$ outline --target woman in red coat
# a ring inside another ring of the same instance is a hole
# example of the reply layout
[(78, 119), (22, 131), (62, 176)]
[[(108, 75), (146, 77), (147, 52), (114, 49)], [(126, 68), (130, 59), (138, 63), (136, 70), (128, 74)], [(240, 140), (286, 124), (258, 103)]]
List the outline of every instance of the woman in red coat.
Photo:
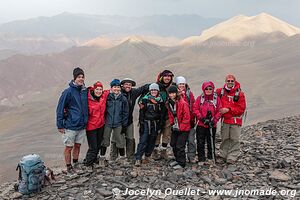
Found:
[[(193, 111), (198, 121), (196, 132), (197, 143), (198, 159), (199, 162), (203, 162), (206, 160), (205, 151), (205, 144), (207, 143), (208, 152), (207, 153), (207, 159), (211, 159), (215, 158), (215, 143), (216, 125), (221, 117), (220, 108), (221, 110), (221, 100), (214, 91), (215, 87), (211, 81), (207, 81), (202, 84), (202, 88), (203, 94), (198, 97), (195, 102), (193, 107)], [(214, 141), (211, 141), (211, 137), (212, 139)]]
[[(89, 112), (87, 125), (86, 127), (86, 131), (89, 148), (86, 155), (85, 162), (84, 162), (86, 166), (90, 166), (94, 164), (97, 160), (97, 157), (100, 150), (100, 148), (102, 152), (101, 144), (103, 136), (105, 120), (106, 103), (107, 97), (109, 93), (108, 91), (103, 91), (103, 87), (102, 83), (98, 81), (93, 86), (88, 88), (88, 108)], [(105, 156), (105, 151), (104, 154)]]
[(186, 81), (185, 77), (181, 76), (177, 76), (175, 80), (176, 80), (176, 84), (180, 95), (183, 100), (184, 100), (188, 103), (190, 111), (191, 120), (190, 125), (191, 123), (191, 128), (188, 136), (187, 143), (187, 157), (189, 162), (192, 163), (196, 163), (196, 158), (195, 160), (196, 152), (195, 133), (196, 132), (194, 128), (196, 122), (196, 118), (193, 112), (193, 105), (195, 101), (194, 95)]
[(186, 161), (186, 156), (185, 151), (186, 143), (190, 129), (190, 114), (189, 105), (182, 99), (178, 93), (178, 90), (176, 86), (171, 86), (168, 88), (169, 98), (167, 102), (168, 114), (170, 122), (172, 129), (171, 141), (170, 144), (173, 149), (173, 152), (175, 157), (175, 161), (169, 164), (175, 169), (179, 169), (185, 167)]

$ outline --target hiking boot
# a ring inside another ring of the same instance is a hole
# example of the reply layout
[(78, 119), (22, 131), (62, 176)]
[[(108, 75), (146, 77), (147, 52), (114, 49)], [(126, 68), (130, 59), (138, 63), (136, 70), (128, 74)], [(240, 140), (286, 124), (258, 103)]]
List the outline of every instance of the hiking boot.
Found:
[(219, 164), (225, 164), (226, 162), (226, 161), (223, 157), (219, 156), (216, 156), (216, 163)]
[(138, 167), (142, 166), (141, 165), (141, 160), (136, 160), (135, 162), (135, 166)]
[(107, 166), (107, 162), (106, 161), (105, 156), (100, 156), (99, 161), (99, 166), (102, 167), (106, 167)]
[(151, 160), (150, 157), (145, 156), (145, 159), (143, 160), (143, 164), (147, 164), (150, 163)]
[(127, 159), (127, 161), (130, 165), (134, 165), (135, 163), (135, 159)]
[(73, 169), (76, 171), (78, 171), (82, 169), (79, 163), (80, 162), (77, 162), (73, 163)]
[(71, 166), (67, 167), (67, 168), (66, 172), (67, 176), (72, 176), (76, 174), (76, 172), (73, 167), (74, 166)]
[(184, 168), (180, 165), (178, 164), (174, 166), (173, 165), (173, 169), (177, 170), (178, 169), (182, 169)]
[(208, 165), (214, 165), (214, 160), (210, 159), (209, 159), (203, 164)]
[(168, 160), (167, 148), (162, 148), (161, 153), (161, 158), (165, 160)]
[(160, 156), (158, 148), (156, 148), (153, 150), (152, 157), (154, 160), (158, 160), (161, 159), (161, 156)]
[(190, 158), (188, 159), (189, 163), (194, 164), (196, 163), (196, 159), (194, 158)]
[(178, 162), (176, 161), (174, 161), (169, 164), (170, 167), (174, 167), (174, 166), (178, 165)]
[(127, 160), (125, 156), (120, 156), (117, 160), (116, 162), (120, 165), (125, 166), (129, 165), (129, 162), (128, 164)]
[(205, 163), (205, 161), (198, 161), (198, 165), (201, 166), (203, 166)]

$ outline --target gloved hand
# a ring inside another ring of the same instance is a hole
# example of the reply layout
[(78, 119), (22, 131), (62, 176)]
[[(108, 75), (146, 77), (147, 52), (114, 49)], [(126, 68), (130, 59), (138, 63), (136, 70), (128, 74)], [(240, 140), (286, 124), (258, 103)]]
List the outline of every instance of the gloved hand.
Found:
[(210, 121), (209, 119), (204, 118), (203, 121), (202, 121), (204, 125), (209, 125)]
[(214, 122), (212, 121), (210, 121), (208, 125), (210, 126), (208, 127), (214, 127)]
[(127, 126), (124, 126), (123, 124), (122, 129), (121, 133), (123, 134), (126, 134), (127, 130)]

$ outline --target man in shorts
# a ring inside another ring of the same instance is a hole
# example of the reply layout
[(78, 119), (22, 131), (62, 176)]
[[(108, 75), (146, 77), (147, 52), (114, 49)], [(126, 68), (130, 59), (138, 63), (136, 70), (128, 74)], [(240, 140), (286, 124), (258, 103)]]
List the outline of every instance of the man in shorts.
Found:
[[(78, 67), (73, 70), (73, 80), (70, 81), (68, 88), (64, 90), (59, 100), (56, 112), (57, 116), (57, 126), (58, 130), (62, 135), (63, 142), (65, 146), (64, 153), (65, 161), (67, 168), (67, 173), (72, 174), (76, 172), (73, 170), (78, 168), (78, 160), (80, 151), (80, 147), (83, 142), (86, 135), (86, 131), (85, 130), (88, 118), (88, 111), (87, 90), (84, 84), (84, 71)], [(73, 167), (71, 162), (73, 156)]]

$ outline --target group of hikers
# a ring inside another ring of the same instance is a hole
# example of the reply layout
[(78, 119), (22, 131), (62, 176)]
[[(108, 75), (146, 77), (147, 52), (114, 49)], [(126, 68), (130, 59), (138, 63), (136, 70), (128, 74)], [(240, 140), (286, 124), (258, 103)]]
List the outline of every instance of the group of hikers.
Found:
[[(246, 107), (245, 96), (239, 84), (234, 75), (226, 75), (225, 84), (222, 88), (216, 89), (214, 83), (206, 80), (202, 85), (202, 94), (195, 99), (185, 77), (181, 76), (174, 78), (174, 74), (170, 70), (165, 70), (159, 73), (156, 82), (136, 88), (136, 82), (128, 77), (121, 81), (116, 79), (111, 81), (109, 90), (104, 90), (102, 82), (98, 81), (86, 89), (84, 82), (85, 78), (84, 71), (78, 67), (73, 70), (73, 77), (68, 88), (64, 90), (59, 100), (57, 108), (57, 127), (62, 136), (65, 147), (64, 154), (67, 172), (73, 174), (79, 167), (78, 162), (81, 145), (87, 136), (88, 148), (83, 164), (87, 166), (99, 165), (106, 166), (106, 151), (110, 145), (110, 161), (123, 165), (131, 164), (138, 167), (154, 160), (164, 159), (168, 160), (169, 155), (167, 149), (169, 144), (172, 148), (175, 159), (168, 164), (175, 169), (185, 168), (186, 162), (202, 164), (207, 163), (211, 164), (216, 160), (221, 162), (234, 163), (240, 154), (240, 136), (243, 117)], [(136, 101), (139, 107), (139, 142), (136, 149), (134, 134), (133, 114)], [(215, 154), (215, 143), (216, 127), (219, 120), (221, 120), (221, 143), (219, 153)]]

